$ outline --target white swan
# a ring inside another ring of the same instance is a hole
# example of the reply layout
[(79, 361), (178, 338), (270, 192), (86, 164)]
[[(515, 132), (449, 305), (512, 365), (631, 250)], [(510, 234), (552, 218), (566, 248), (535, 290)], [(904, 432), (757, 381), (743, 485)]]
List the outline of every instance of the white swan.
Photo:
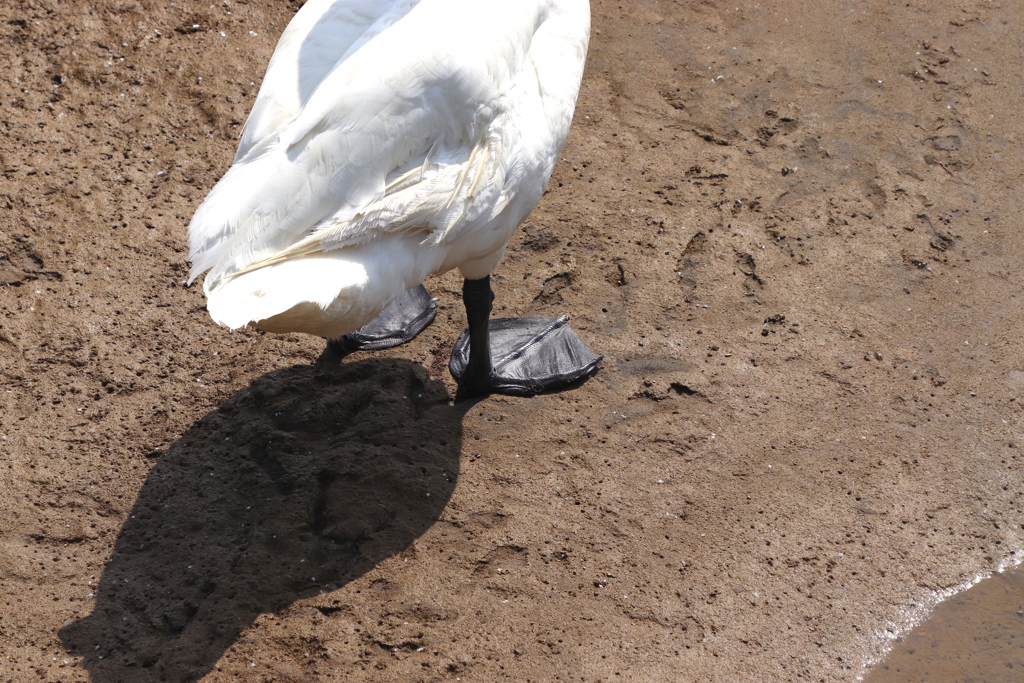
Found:
[[(234, 329), (248, 324), (272, 332), (302, 332), (333, 338), (365, 325), (405, 291), (432, 275), (458, 267), (467, 281), (467, 308), (474, 288), (486, 287), (486, 310), (490, 311), (489, 275), (501, 258), (512, 232), (540, 200), (569, 129), (582, 74), (589, 37), (589, 0), (309, 0), (296, 15), (280, 39), (246, 125), (234, 163), (198, 209), (189, 226), (191, 279), (210, 269), (203, 286), (214, 321)], [(476, 391), (502, 390), (490, 379), (481, 350), (469, 365)], [(488, 336), (486, 316), (480, 338)]]

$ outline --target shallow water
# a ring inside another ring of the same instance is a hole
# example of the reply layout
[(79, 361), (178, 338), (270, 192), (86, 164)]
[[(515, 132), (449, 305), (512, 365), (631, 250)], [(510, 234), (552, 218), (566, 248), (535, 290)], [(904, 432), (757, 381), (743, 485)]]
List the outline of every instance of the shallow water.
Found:
[(864, 683), (1013, 683), (1024, 680), (1024, 570), (1018, 568), (997, 574), (940, 604), (929, 618), (897, 642), (890, 654), (864, 679)]

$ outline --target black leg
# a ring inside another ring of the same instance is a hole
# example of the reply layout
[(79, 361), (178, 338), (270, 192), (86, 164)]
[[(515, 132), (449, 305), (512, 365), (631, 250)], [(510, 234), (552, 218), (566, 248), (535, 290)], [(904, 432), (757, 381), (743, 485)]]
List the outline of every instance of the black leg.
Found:
[(467, 316), (469, 335), (469, 358), (465, 373), (460, 383), (460, 388), (464, 394), (470, 396), (489, 392), (492, 384), (491, 380), (493, 372), (490, 344), (489, 324), (494, 295), (490, 285), (490, 277), (477, 280), (464, 279), (463, 298)]
[(449, 367), (459, 386), (459, 395), (464, 398), (491, 393), (527, 396), (541, 392), (564, 388), (593, 375), (602, 357), (593, 353), (569, 327), (566, 318), (490, 318), (494, 296), (490, 286), (490, 279), (464, 280), (463, 297), (469, 326), (458, 339), (453, 350)]

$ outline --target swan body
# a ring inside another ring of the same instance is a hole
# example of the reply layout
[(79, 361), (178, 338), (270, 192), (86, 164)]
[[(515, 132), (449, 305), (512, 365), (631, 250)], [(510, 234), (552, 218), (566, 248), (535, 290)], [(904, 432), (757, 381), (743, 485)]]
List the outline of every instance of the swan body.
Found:
[(501, 258), (512, 232), (540, 200), (567, 135), (581, 79), (589, 37), (588, 0), (308, 0), (281, 36), (245, 128), (233, 165), (200, 206), (189, 225), (191, 280), (208, 270), (204, 283), (210, 314), (217, 323), (235, 329), (249, 324), (271, 332), (303, 332), (330, 338), (346, 334), (370, 321), (396, 298), (431, 275), (458, 268), (469, 281), (487, 277)]

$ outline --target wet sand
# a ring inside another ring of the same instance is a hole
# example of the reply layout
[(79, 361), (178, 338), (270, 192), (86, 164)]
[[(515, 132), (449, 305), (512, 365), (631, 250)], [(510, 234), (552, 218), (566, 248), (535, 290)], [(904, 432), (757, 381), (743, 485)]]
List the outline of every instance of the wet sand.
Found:
[(949, 593), (1017, 560), (1023, 550), (1020, 422), (1024, 387), (1020, 114), (1024, 90), (1021, 14), (1015, 5), (986, 2), (593, 2), (594, 35), (574, 127), (544, 201), (515, 237), (494, 278), (497, 315), (571, 315), (573, 328), (606, 360), (598, 377), (571, 391), (532, 399), (494, 398), (456, 405), (446, 360), (465, 320), (454, 273), (427, 282), (440, 307), (436, 323), (406, 347), (342, 359), (324, 353), (322, 339), (219, 329), (209, 320), (200, 287), (186, 288), (186, 222), (230, 160), (274, 43), (299, 3), (34, 0), (0, 6), (0, 473), (0, 681), (495, 681), (855, 681)]
[(940, 604), (925, 622), (896, 643), (892, 651), (865, 679), (865, 683), (956, 683), (970, 681), (983, 681), (987, 683), (1014, 683), (1024, 677), (1024, 572), (1018, 569), (998, 574)]

